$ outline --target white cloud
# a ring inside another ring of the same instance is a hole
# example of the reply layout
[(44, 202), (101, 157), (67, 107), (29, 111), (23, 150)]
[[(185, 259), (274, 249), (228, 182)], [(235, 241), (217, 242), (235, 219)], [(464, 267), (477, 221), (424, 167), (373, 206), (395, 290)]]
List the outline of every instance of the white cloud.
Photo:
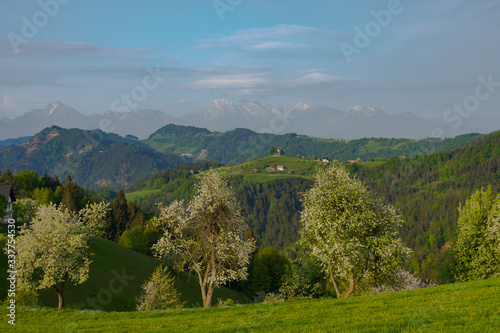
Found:
[(339, 82), (343, 82), (354, 81), (354, 79), (345, 78), (317, 72), (312, 73), (296, 78), (283, 80), (283, 84), (286, 86), (295, 87), (305, 87), (309, 86), (329, 84)]
[(185, 88), (193, 90), (212, 89), (226, 89), (230, 88), (232, 89), (253, 88), (267, 84), (270, 80), (263, 78), (261, 74), (231, 74), (229, 75), (217, 75), (201, 79), (184, 85), (184, 89)]
[(250, 49), (259, 50), (303, 50), (311, 48), (311, 45), (310, 45), (303, 43), (299, 43), (279, 42), (268, 42), (264, 43), (258, 44), (250, 46)]
[(237, 30), (231, 35), (219, 38), (211, 39), (206, 39), (198, 41), (193, 48), (202, 49), (218, 49), (240, 47), (246, 49), (259, 49), (258, 45), (265, 46), (290, 46), (293, 44), (303, 47), (320, 42), (331, 42), (334, 46), (334, 42), (339, 40), (344, 33), (331, 30), (317, 28), (297, 25), (291, 25), (281, 24), (273, 27), (245, 29)]

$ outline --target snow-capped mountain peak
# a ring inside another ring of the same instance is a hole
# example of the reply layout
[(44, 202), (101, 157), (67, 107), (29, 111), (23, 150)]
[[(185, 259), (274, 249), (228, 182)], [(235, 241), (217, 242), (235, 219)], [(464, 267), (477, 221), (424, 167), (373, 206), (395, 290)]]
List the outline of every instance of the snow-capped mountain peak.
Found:
[(82, 115), (78, 111), (58, 101), (56, 101), (46, 105), (43, 109), (35, 109), (27, 114), (31, 114), (44, 117), (69, 116), (77, 116)]
[(380, 112), (379, 108), (373, 107), (364, 107), (357, 105), (359, 106), (348, 107), (350, 108), (345, 109), (345, 113), (350, 114), (362, 115), (366, 117), (369, 117), (374, 115)]

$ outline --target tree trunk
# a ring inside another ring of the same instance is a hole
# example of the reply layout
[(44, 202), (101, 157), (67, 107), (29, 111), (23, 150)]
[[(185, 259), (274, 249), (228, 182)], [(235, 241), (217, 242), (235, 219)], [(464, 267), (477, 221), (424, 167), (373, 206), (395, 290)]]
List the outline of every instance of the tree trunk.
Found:
[(53, 286), (54, 290), (57, 292), (58, 296), (58, 309), (62, 309), (64, 305), (64, 300), (63, 291), (67, 276), (68, 276), (68, 273), (66, 273), (64, 279), (59, 288), (57, 286)]
[(60, 288), (60, 289), (54, 286), (53, 288), (54, 288), (57, 293), (58, 297), (58, 309), (62, 309), (64, 305), (64, 299), (63, 292), (63, 288)]
[(328, 268), (330, 276), (333, 286), (334, 286), (337, 298), (338, 300), (341, 297), (340, 292), (336, 283), (331, 266), (329, 264)]
[(214, 287), (212, 283), (210, 283), (207, 291), (206, 298), (204, 305), (205, 308), (209, 308), (211, 307), (213, 291), (214, 291)]
[(353, 279), (355, 278), (351, 276), (350, 280), (350, 284), (349, 288), (342, 297), (343, 298), (345, 298), (349, 296), (354, 292), (356, 284), (357, 284), (357, 280)]
[(197, 272), (199, 279), (200, 289), (201, 287), (202, 299), (203, 305), (205, 305), (206, 301), (206, 297), (205, 283), (200, 273), (198, 272)]
[(64, 304), (64, 297), (62, 291), (58, 292), (58, 308), (61, 309), (63, 308)]

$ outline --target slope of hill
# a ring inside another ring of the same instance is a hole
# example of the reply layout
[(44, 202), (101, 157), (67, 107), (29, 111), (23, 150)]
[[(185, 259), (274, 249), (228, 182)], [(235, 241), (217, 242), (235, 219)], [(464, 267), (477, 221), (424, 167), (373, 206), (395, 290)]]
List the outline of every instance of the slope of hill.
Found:
[(14, 172), (22, 171), (27, 168), (36, 172), (40, 175), (47, 173), (63, 179), (69, 174), (83, 187), (89, 189), (96, 189), (106, 186), (114, 189), (125, 188), (136, 180), (158, 172), (164, 169), (174, 167), (184, 163), (184, 159), (176, 155), (160, 153), (153, 150), (139, 141), (126, 139), (114, 134), (108, 134), (99, 130), (89, 131), (74, 129), (69, 130), (56, 127), (52, 127), (44, 130), (27, 142), (17, 146), (11, 146), (0, 150), (0, 169), (4, 170), (9, 169)]
[(267, 156), (272, 146), (284, 148), (287, 156), (323, 157), (324, 156), (342, 161), (360, 158), (365, 161), (371, 158), (389, 158), (393, 156), (412, 156), (420, 154), (443, 151), (464, 147), (468, 143), (476, 141), (485, 136), (481, 134), (468, 134), (449, 139), (442, 139), (432, 138), (420, 140), (375, 138), (367, 138), (349, 141), (324, 139), (292, 134), (275, 135), (271, 134), (259, 134), (247, 129), (238, 129), (226, 132), (211, 132), (206, 129), (176, 125), (167, 125), (151, 135), (144, 143), (161, 152), (184, 154), (195, 160), (214, 160), (223, 164), (234, 163), (239, 164), (254, 158), (261, 158)]
[(19, 145), (29, 141), (32, 137), (31, 136), (27, 136), (25, 137), (21, 137), (12, 139), (8, 139), (0, 141), (0, 149), (13, 145)]
[[(106, 311), (134, 311), (136, 307), (136, 297), (140, 294), (142, 284), (149, 279), (154, 269), (160, 262), (156, 259), (124, 247), (113, 242), (96, 237), (90, 249), (93, 254), (88, 280), (79, 286), (68, 283), (64, 290), (66, 307), (84, 309)], [(181, 300), (187, 302), (187, 307), (201, 306), (201, 292), (196, 278), (185, 273), (172, 273), (176, 278), (176, 287), (181, 293)], [(213, 302), (217, 305), (217, 298), (231, 299), (240, 304), (250, 301), (243, 293), (221, 287), (214, 292)], [(57, 307), (57, 294), (52, 290), (47, 290), (42, 292), (39, 298), (39, 306)], [(1, 299), (6, 298), (7, 284), (6, 276), (7, 266), (7, 259), (2, 255), (0, 259), (1, 279), (0, 283)]]
[[(387, 161), (356, 163), (346, 163), (345, 167), (364, 182), (374, 194), (397, 207), (407, 223), (402, 230), (402, 238), (414, 251), (412, 259), (412, 270), (424, 278), (442, 282), (447, 279), (440, 271), (440, 263), (445, 259), (445, 250), (454, 239), (458, 214), (457, 206), (462, 203), (477, 189), (490, 185), (495, 192), (500, 192), (500, 185), (498, 173), (500, 162), (500, 131), (490, 135), (461, 149), (406, 158), (392, 157)], [(287, 157), (277, 157), (271, 156), (242, 164), (221, 167), (229, 177), (231, 185), (235, 188), (238, 201), (242, 203), (244, 215), (254, 232), (259, 246), (271, 246), (281, 251), (298, 239), (298, 233), (301, 207), (300, 195), (312, 185), (311, 177), (317, 168), (323, 167), (325, 163)], [(181, 177), (164, 178), (161, 174), (134, 184), (133, 193), (127, 193), (127, 197), (136, 199), (140, 205), (149, 210), (155, 210), (155, 204), (159, 202), (168, 203), (175, 199), (190, 199), (194, 193), (192, 186), (196, 180), (197, 168), (193, 175), (187, 173)], [(287, 169), (283, 171), (271, 171), (270, 167), (283, 166)]]
[(500, 192), (500, 183), (498, 174), (500, 163), (500, 132), (496, 132), (481, 140), (471, 144), (462, 149), (425, 155), (402, 159), (394, 157), (385, 163), (375, 167), (369, 168), (362, 164), (350, 165), (350, 170), (368, 185), (370, 189), (380, 197), (394, 204), (402, 214), (407, 223), (402, 232), (402, 237), (409, 246), (415, 250), (412, 259), (412, 269), (426, 278), (443, 281), (446, 277), (439, 274), (441, 261), (446, 260), (445, 251), (449, 246), (449, 242), (454, 240), (457, 226), (458, 212), (458, 204), (464, 204), (466, 199), (476, 190), (491, 185), (495, 193)]
[[(58, 327), (60, 331), (97, 332), (101, 331), (112, 332), (235, 332), (243, 331), (264, 332), (413, 332), (496, 332), (500, 318), (500, 300), (497, 296), (500, 292), (500, 279), (485, 280), (372, 296), (352, 297), (340, 300), (324, 299), (291, 302), (263, 303), (222, 308), (164, 311), (157, 311), (142, 313), (104, 313), (48, 310), (32, 311), (25, 309), (19, 311), (16, 325), (26, 332), (50, 331), (54, 327)], [(7, 312), (3, 307), (2, 314)]]

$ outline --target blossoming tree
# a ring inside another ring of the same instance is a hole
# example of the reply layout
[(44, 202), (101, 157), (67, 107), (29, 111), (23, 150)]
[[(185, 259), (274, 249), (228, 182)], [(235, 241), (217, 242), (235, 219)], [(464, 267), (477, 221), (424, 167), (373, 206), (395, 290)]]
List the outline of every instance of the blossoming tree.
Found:
[(359, 181), (350, 177), (347, 171), (339, 165), (334, 165), (317, 173), (314, 186), (304, 195), (304, 206), (301, 216), (301, 222), (303, 227), (301, 231), (301, 242), (310, 252), (311, 256), (318, 260), (324, 271), (329, 277), (335, 289), (337, 298), (347, 297), (353, 293), (357, 285), (362, 281), (369, 282), (375, 285), (386, 284), (396, 281), (402, 266), (409, 258), (410, 251), (402, 242), (398, 235), (398, 228), (401, 224), (402, 220), (393, 207), (382, 204), (379, 200), (370, 195), (364, 185)]
[(91, 261), (89, 250), (92, 238), (97, 235), (102, 227), (107, 208), (105, 203), (88, 205), (88, 206), (76, 214), (64, 208), (59, 208), (54, 205), (40, 206), (29, 227), (23, 227), (20, 236), (16, 238), (17, 252), (17, 268), (19, 276), (18, 282), (21, 289), (42, 289), (53, 288), (58, 294), (58, 307), (62, 308), (64, 304), (63, 288), (68, 280), (80, 285), (87, 280)]
[(160, 209), (160, 217), (156, 219), (155, 224), (164, 231), (164, 235), (153, 247), (156, 255), (160, 257), (169, 256), (174, 263), (174, 267), (179, 270), (187, 269), (195, 272), (198, 277), (201, 290), (204, 307), (210, 307), (214, 289), (227, 282), (247, 278), (247, 268), (254, 245), (253, 240), (244, 240), (244, 234), (247, 228), (241, 215), (240, 205), (235, 201), (235, 196), (220, 173), (210, 170), (203, 175), (200, 182), (197, 186), (198, 193), (188, 205), (183, 202), (175, 201), (168, 206)]

